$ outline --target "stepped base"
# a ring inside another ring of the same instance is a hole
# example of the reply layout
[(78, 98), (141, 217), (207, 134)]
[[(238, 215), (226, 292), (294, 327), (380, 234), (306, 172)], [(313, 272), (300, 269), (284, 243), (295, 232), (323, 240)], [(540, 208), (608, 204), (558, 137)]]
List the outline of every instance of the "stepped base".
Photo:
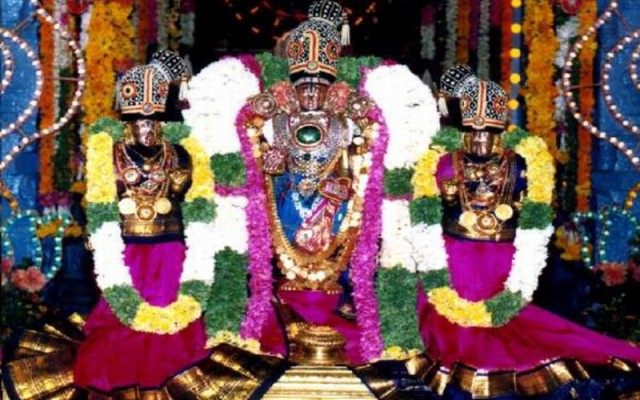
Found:
[(349, 369), (343, 366), (294, 366), (283, 375), (264, 396), (263, 400), (275, 400), (298, 399), (311, 400), (354, 399), (372, 399), (376, 398), (362, 381)]

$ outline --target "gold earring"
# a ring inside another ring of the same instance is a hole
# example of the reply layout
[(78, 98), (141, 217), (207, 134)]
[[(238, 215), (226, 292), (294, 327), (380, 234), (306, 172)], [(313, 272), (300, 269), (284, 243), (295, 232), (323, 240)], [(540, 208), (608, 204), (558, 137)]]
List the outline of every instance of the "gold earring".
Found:
[(131, 123), (127, 122), (124, 127), (124, 143), (127, 145), (131, 145), (135, 144), (135, 138), (133, 132), (133, 128)]

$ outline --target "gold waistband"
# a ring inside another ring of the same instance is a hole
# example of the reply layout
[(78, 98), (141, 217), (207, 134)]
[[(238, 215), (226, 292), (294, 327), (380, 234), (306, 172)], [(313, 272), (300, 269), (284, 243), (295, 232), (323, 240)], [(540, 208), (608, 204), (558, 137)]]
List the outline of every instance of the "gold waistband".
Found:
[(502, 242), (513, 241), (515, 238), (515, 228), (503, 224), (499, 232), (490, 235), (481, 233), (473, 230), (468, 229), (458, 223), (458, 221), (444, 215), (442, 224), (444, 233), (448, 234), (455, 237), (460, 237), (468, 239), (477, 240), (497, 242)]
[(178, 234), (183, 233), (183, 226), (177, 218), (170, 218), (158, 220), (144, 221), (133, 217), (127, 218), (126, 216), (122, 222), (122, 233), (124, 236), (147, 237), (151, 237), (168, 234)]

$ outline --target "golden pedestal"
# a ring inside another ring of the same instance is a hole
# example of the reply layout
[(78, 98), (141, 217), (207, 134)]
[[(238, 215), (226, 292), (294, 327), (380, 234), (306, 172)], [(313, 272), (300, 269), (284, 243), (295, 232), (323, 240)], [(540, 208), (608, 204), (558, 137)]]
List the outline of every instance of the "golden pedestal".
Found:
[(292, 339), (293, 345), (291, 360), (301, 365), (292, 367), (281, 377), (265, 395), (263, 399), (270, 400), (283, 399), (327, 400), (336, 399), (376, 399), (363, 382), (345, 365), (344, 351), (345, 339), (335, 329), (325, 326), (301, 325)]
[(282, 376), (264, 396), (263, 400), (273, 400), (302, 399), (306, 400), (361, 399), (377, 399), (363, 383), (351, 370), (344, 366), (305, 366), (301, 365), (292, 367)]

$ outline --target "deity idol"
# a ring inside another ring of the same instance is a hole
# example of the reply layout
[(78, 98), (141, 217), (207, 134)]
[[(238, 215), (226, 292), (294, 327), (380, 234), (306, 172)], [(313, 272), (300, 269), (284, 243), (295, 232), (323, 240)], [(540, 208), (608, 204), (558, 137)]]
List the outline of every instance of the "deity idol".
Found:
[[(640, 359), (640, 349), (625, 342), (604, 336), (561, 318), (530, 303), (540, 273), (546, 263), (548, 239), (551, 233), (551, 207), (554, 167), (544, 141), (523, 131), (505, 133), (508, 114), (507, 95), (498, 84), (475, 77), (468, 66), (457, 66), (443, 74), (440, 88), (448, 100), (450, 124), (463, 131), (459, 149), (450, 149), (434, 158), (435, 177), (424, 177), (425, 182), (432, 178), (441, 202), (441, 229), (433, 228), (435, 235), (423, 245), (432, 257), (442, 264), (430, 270), (422, 281), (427, 293), (420, 293), (419, 306), (420, 329), (428, 357), (424, 364), (434, 367), (425, 379), (446, 397), (460, 391), (473, 398), (491, 398), (503, 396), (531, 396), (571, 389), (575, 394), (595, 396), (594, 392), (588, 392), (589, 367), (598, 365), (622, 372), (634, 368), (619, 359), (637, 363)], [(417, 186), (431, 183), (415, 182)]]
[[(290, 336), (297, 322), (331, 326), (347, 339), (347, 357), (354, 363), (362, 360), (358, 351), (359, 333), (353, 301), (349, 262), (360, 233), (364, 189), (367, 177), (367, 165), (363, 164), (370, 144), (366, 131), (372, 127), (366, 117), (371, 105), (370, 101), (343, 82), (335, 83), (341, 45), (337, 28), (346, 18), (341, 6), (331, 1), (312, 2), (308, 20), (291, 32), (286, 48), (289, 65), (290, 81), (282, 81), (250, 100), (253, 112), (266, 121), (260, 135), (263, 153), (259, 162), (264, 173), (268, 212), (277, 272), (276, 285), (279, 312), (283, 315)], [(273, 332), (274, 325), (264, 329), (263, 343), (268, 350), (282, 351), (283, 342)]]

